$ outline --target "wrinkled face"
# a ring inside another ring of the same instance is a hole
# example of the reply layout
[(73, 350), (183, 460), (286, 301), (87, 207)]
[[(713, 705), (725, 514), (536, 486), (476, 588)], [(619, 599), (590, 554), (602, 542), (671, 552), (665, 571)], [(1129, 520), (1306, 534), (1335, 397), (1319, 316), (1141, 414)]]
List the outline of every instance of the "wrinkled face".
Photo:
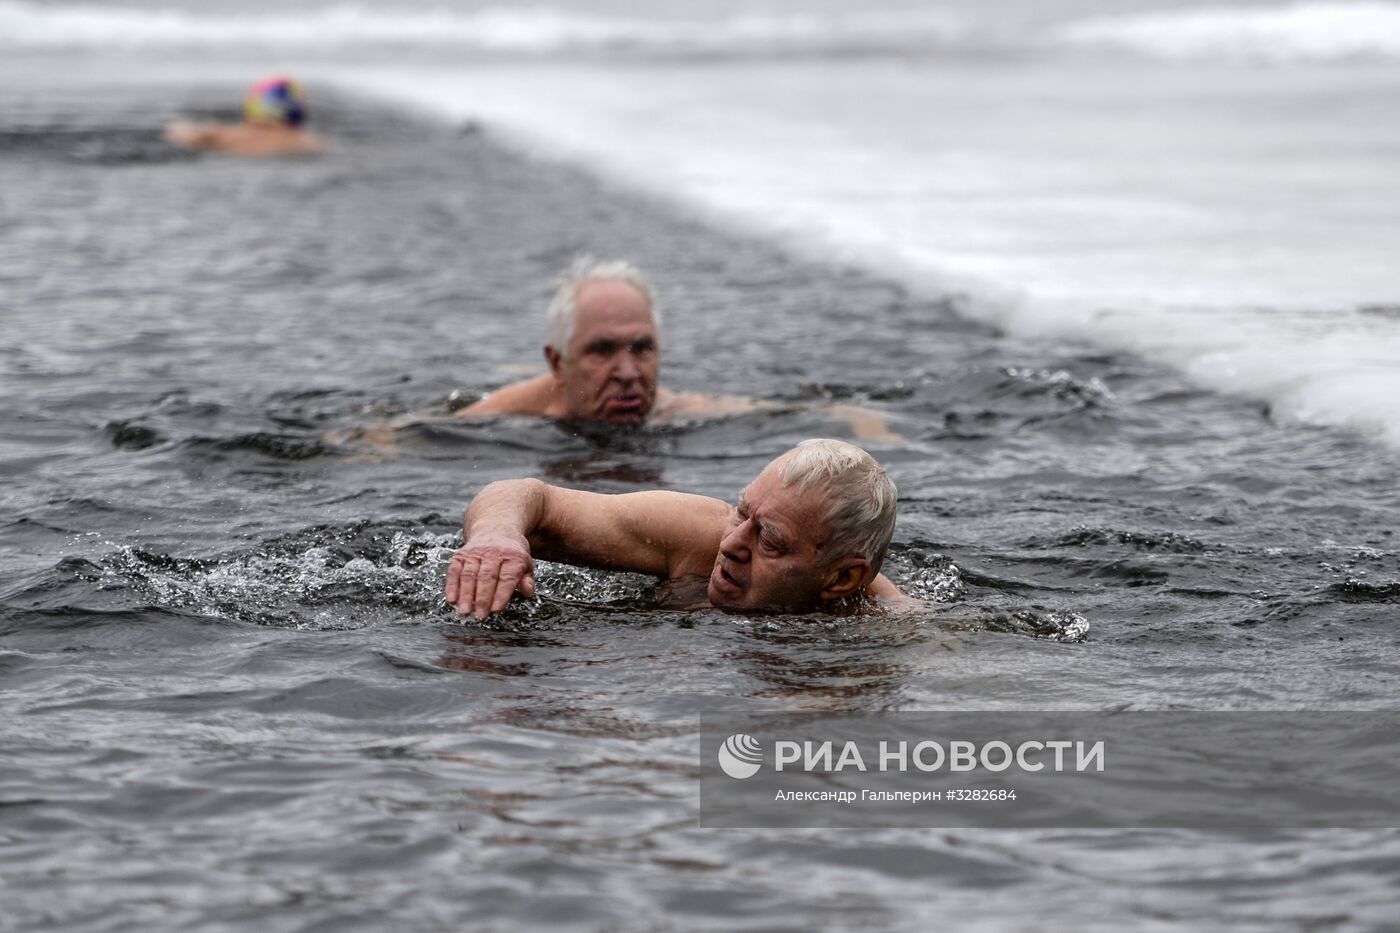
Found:
[(824, 515), (828, 504), (824, 493), (814, 488), (801, 493), (794, 487), (784, 487), (780, 475), (781, 459), (772, 463), (743, 491), (717, 555), (708, 586), (708, 596), (713, 605), (729, 608), (768, 609), (802, 612), (818, 606), (827, 578), (828, 561), (819, 548), (829, 535)]
[(583, 283), (576, 293), (577, 314), (575, 328), (565, 355), (548, 354), (551, 367), (563, 390), (570, 418), (624, 424), (641, 424), (651, 409), (655, 396), (659, 363), (659, 341), (647, 298), (629, 283), (616, 280), (596, 280)]

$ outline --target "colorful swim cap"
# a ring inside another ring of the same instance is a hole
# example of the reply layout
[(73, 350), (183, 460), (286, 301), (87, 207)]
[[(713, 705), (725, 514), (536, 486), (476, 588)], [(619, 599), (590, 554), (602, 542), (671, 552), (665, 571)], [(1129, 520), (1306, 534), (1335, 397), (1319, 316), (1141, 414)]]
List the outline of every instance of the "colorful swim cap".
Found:
[(260, 80), (251, 87), (245, 98), (245, 119), (254, 122), (279, 122), (291, 126), (299, 126), (306, 118), (305, 96), (297, 82), (286, 77), (272, 76)]

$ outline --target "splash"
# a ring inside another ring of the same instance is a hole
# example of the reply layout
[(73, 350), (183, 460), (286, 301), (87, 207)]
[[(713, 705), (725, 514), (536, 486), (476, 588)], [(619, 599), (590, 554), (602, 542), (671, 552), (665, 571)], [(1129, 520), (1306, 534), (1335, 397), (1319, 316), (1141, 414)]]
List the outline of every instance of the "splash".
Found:
[[(318, 630), (358, 629), (382, 621), (436, 615), (442, 611), (441, 572), (458, 540), (453, 535), (374, 530), (358, 527), (331, 534), (313, 531), (266, 544), (246, 553), (218, 559), (173, 557), (126, 546), (104, 562), (105, 588), (129, 588), (158, 606), (191, 610), (209, 617), (288, 628)], [(307, 546), (307, 538), (321, 540)]]

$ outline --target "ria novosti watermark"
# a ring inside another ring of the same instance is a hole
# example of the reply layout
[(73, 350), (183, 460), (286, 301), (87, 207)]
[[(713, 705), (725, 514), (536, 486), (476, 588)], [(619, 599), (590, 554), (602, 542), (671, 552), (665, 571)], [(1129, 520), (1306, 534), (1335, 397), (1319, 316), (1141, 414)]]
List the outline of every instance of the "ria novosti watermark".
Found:
[(701, 823), (714, 826), (869, 826), (1108, 827), (1141, 826), (1266, 828), (1400, 826), (1400, 712), (1295, 713), (1069, 712), (960, 713), (854, 715), (713, 715), (702, 718)]
[[(978, 746), (975, 742), (954, 739), (945, 744), (930, 739), (916, 742), (879, 740), (873, 770), (906, 772), (912, 769), (924, 772), (969, 772), (981, 769), (996, 773), (1015, 768), (1032, 774), (1050, 767), (1055, 771), (1105, 770), (1105, 741), (1088, 742), (1057, 739), (1045, 741), (1025, 740), (1015, 746), (995, 739)], [(833, 742), (778, 740), (773, 744), (773, 767), (776, 772), (797, 769), (809, 772), (819, 769), (828, 773), (851, 769), (862, 772), (872, 771), (857, 741)], [(730, 778), (747, 779), (762, 769), (762, 743), (743, 733), (729, 736), (722, 744), (716, 757), (720, 767)]]

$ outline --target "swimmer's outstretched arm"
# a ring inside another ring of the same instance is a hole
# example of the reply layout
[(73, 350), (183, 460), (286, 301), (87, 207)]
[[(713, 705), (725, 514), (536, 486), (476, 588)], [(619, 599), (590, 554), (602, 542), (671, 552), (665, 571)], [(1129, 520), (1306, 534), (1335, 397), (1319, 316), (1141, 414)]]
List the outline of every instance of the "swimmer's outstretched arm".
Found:
[(164, 133), (165, 140), (173, 144), (195, 149), (205, 147), (211, 143), (214, 133), (207, 124), (197, 124), (186, 121), (176, 121), (168, 126)]
[(480, 620), (505, 608), (516, 591), (528, 597), (534, 593), (533, 557), (602, 569), (639, 572), (670, 578), (692, 573), (708, 573), (731, 510), (727, 504), (707, 497), (662, 491), (604, 495), (551, 486), (537, 480), (509, 480), (490, 484), (473, 500), (464, 517), (464, 545), (453, 555), (448, 570), (444, 596), (462, 616), (473, 614)]

